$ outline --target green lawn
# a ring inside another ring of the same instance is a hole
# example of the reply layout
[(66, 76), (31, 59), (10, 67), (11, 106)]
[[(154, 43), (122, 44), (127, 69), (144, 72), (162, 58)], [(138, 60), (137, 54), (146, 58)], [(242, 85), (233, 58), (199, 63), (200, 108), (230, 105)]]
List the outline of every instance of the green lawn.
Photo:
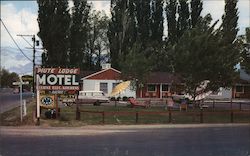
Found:
[[(103, 124), (103, 111), (104, 113), (104, 124), (169, 124), (169, 112), (163, 107), (139, 108), (131, 108), (127, 106), (101, 106), (85, 105), (81, 105), (80, 110), (89, 111), (87, 112), (80, 112), (80, 120), (76, 120), (76, 110), (75, 106), (69, 107), (62, 107), (60, 110), (60, 116), (56, 119), (47, 119), (44, 114), (46, 112), (43, 108), (40, 121), (41, 125), (56, 126), (79, 126), (90, 125)], [(1, 125), (11, 126), (28, 125), (35, 125), (34, 118), (33, 116), (36, 108), (34, 100), (27, 105), (28, 115), (24, 118), (22, 123), (20, 123), (20, 111), (18, 107), (5, 113), (1, 114)], [(183, 111), (181, 112), (177, 109), (172, 111), (171, 118), (171, 123), (179, 124), (194, 123), (200, 123), (200, 109), (189, 109), (188, 112)], [(203, 123), (231, 123), (231, 115), (229, 111), (222, 111), (224, 110), (214, 112), (206, 108), (203, 113)], [(250, 112), (245, 112), (243, 113), (235, 113), (233, 117), (234, 117), (233, 122), (238, 123), (250, 123)], [(89, 113), (93, 111), (96, 113)], [(138, 115), (135, 114), (138, 113)]]
[(20, 107), (15, 108), (6, 112), (2, 113), (0, 119), (0, 125), (3, 126), (12, 126), (29, 125), (33, 125), (35, 123), (33, 119), (33, 113), (35, 113), (34, 110), (36, 109), (36, 105), (35, 105), (34, 101), (31, 101), (26, 104), (27, 109), (27, 114), (24, 118), (23, 116), (23, 121), (21, 124), (20, 113)]

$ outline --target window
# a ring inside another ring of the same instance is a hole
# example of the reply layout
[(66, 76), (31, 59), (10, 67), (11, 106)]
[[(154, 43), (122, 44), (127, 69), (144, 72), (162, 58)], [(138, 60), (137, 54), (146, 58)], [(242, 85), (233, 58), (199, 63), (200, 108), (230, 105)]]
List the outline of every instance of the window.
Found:
[(108, 83), (100, 83), (100, 91), (103, 91), (104, 93), (108, 93)]
[(155, 92), (156, 90), (156, 86), (151, 84), (147, 85), (147, 91), (151, 92)]
[(236, 93), (244, 93), (244, 87), (242, 86), (236, 86)]
[(169, 86), (165, 84), (163, 84), (162, 87), (162, 91), (169, 91), (168, 88)]

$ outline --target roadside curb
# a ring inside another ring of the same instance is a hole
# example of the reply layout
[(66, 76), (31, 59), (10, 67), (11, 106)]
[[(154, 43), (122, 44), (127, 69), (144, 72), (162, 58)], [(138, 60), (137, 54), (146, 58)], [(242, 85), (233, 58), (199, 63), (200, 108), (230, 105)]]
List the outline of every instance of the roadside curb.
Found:
[(185, 129), (196, 128), (223, 128), (244, 127), (249, 127), (250, 130), (250, 124), (170, 124), (168, 125), (89, 125), (81, 127), (53, 127), (31, 126), (27, 126), (13, 127), (1, 126), (0, 129), (0, 134), (3, 135), (8, 135), (29, 136), (86, 136), (105, 135), (109, 134), (128, 133), (135, 133), (141, 131), (146, 131), (151, 132), (152, 130), (173, 129), (177, 129), (181, 128)]

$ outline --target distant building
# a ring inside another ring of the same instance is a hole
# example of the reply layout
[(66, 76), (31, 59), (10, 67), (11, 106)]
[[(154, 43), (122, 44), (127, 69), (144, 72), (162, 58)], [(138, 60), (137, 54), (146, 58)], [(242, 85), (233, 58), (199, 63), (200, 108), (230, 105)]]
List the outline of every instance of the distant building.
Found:
[(170, 92), (176, 94), (184, 94), (183, 91), (184, 90), (183, 85), (180, 78), (176, 75), (170, 73), (164, 72), (154, 72), (150, 74), (145, 85), (140, 88), (137, 88), (137, 90), (136, 94), (137, 98), (165, 98)]
[[(128, 97), (145, 98), (158, 98), (162, 99), (167, 97), (169, 93), (174, 94), (181, 95), (185, 95), (184, 88), (184, 84), (180, 76), (165, 72), (152, 72), (147, 79), (147, 83), (139, 87), (134, 91), (130, 88), (127, 89), (119, 95), (115, 97), (121, 96), (120, 97), (126, 96)], [(121, 76), (121, 72), (113, 68), (112, 68), (110, 64), (105, 64), (102, 66), (102, 70), (98, 71), (86, 71), (82, 72), (81, 90), (88, 91), (103, 91), (107, 96), (111, 93), (114, 87), (118, 84), (122, 82)], [(240, 78), (238, 79), (233, 87), (227, 89), (221, 88), (216, 92), (214, 92), (205, 98), (214, 99), (221, 99), (242, 98), (246, 98), (250, 99), (250, 75), (246, 74), (244, 70), (240, 70)]]
[(240, 69), (239, 72), (239, 78), (235, 83), (233, 86), (233, 87), (225, 89), (226, 88), (220, 88), (219, 91), (215, 92), (214, 92), (209, 96), (207, 97), (210, 99), (232, 99), (230, 98), (237, 99), (250, 99), (250, 75), (246, 73), (243, 69)]
[[(95, 72), (84, 72), (82, 73), (86, 73), (82, 79), (81, 88), (81, 90), (86, 91), (102, 91), (108, 96), (112, 91), (114, 87), (118, 84), (122, 82), (121, 76), (121, 72), (113, 68), (112, 68), (110, 64), (105, 64), (102, 66), (102, 70)], [(136, 96), (135, 91), (134, 91), (130, 88), (129, 88), (119, 94), (115, 97), (121, 96), (120, 97), (128, 96), (126, 97), (134, 97)]]
[(245, 70), (241, 69), (239, 70), (240, 74), (240, 78), (234, 86), (233, 85), (232, 92), (232, 97), (235, 98), (245, 98), (250, 99), (250, 75), (245, 72)]

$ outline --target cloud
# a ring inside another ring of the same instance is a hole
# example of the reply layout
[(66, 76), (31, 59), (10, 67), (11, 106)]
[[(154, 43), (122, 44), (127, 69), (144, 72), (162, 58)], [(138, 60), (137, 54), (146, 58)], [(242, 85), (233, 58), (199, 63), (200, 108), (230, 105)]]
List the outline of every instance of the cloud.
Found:
[[(18, 10), (16, 8), (12, 3), (3, 3), (5, 4), (1, 4), (1, 18), (4, 23), (12, 36), (19, 46), (28, 57), (32, 59), (32, 51), (29, 49), (25, 49), (30, 46), (24, 39), (19, 36), (17, 36), (18, 34), (29, 35), (37, 34), (38, 30), (37, 15), (36, 13), (29, 9), (25, 8)], [(6, 69), (10, 70), (12, 72), (16, 72), (20, 74), (30, 72), (32, 72), (32, 62), (25, 58), (21, 52), (19, 51), (9, 35), (4, 27), (1, 22), (1, 66)], [(25, 37), (25, 38), (28, 42), (32, 44), (32, 42), (31, 37)]]
[(69, 13), (72, 14), (72, 9), (74, 6), (74, 5), (73, 1), (69, 1), (69, 5), (68, 3), (69, 7)]
[(239, 17), (238, 28), (239, 26), (240, 30), (239, 34), (245, 34), (245, 29), (246, 27), (250, 27), (250, 1), (248, 1), (240, 0), (238, 3)]
[(111, 16), (110, 9), (110, 1), (88, 1), (93, 4), (93, 10), (103, 11), (102, 10), (107, 14), (107, 16), (111, 17), (109, 16)]
[[(224, 10), (225, 4), (224, 0), (220, 0), (222, 1), (204, 1), (203, 4), (203, 8), (202, 15), (204, 16), (209, 13), (212, 15), (213, 21), (219, 20), (219, 22), (217, 25), (217, 27), (221, 24), (222, 20), (222, 15), (224, 14)], [(250, 11), (249, 13), (250, 7), (250, 1), (243, 0), (239, 0), (237, 4), (239, 14), (238, 27), (240, 30), (238, 34), (244, 34), (245, 32), (245, 28), (250, 26)]]
[(204, 16), (210, 13), (211, 14), (214, 21), (218, 20), (218, 18), (221, 22), (221, 18), (224, 12), (224, 6), (225, 4), (223, 0), (219, 1), (205, 1), (203, 2), (203, 6), (202, 15)]
[[(32, 64), (32, 62), (28, 60), (20, 53), (18, 49), (10, 47), (1, 47), (1, 61), (2, 67), (11, 71), (11, 72), (15, 72), (19, 74), (25, 73), (28, 73), (32, 71), (32, 65), (29, 67), (26, 65), (31, 64)], [(31, 57), (32, 51), (26, 50), (25, 51), (30, 59)], [(25, 66), (25, 69), (22, 68)]]
[[(28, 34), (30, 35), (37, 34), (38, 30), (39, 30), (37, 20), (37, 15), (36, 13), (32, 13), (29, 9), (25, 9), (17, 10), (16, 9), (12, 3), (8, 3), (6, 4), (1, 4), (1, 18), (17, 43), (22, 47), (29, 46), (21, 37), (17, 36), (19, 34), (23, 34), (27, 35)], [(13, 42), (4, 27), (1, 27), (1, 46), (10, 46), (15, 47), (14, 43)], [(32, 43), (31, 38), (26, 37), (28, 38), (26, 39)]]

